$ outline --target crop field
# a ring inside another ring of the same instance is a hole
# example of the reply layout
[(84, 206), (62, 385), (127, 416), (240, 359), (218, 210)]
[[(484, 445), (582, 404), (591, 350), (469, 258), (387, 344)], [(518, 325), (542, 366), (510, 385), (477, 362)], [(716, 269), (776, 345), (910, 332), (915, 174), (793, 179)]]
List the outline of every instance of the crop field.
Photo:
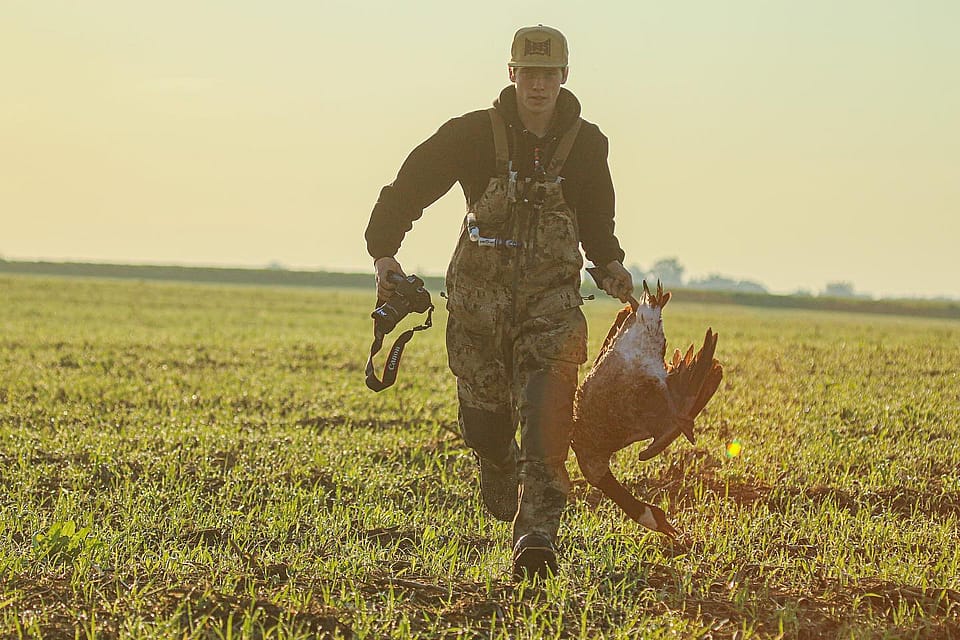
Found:
[[(726, 380), (697, 423), (697, 445), (680, 440), (654, 461), (639, 463), (637, 445), (618, 454), (615, 472), (636, 495), (663, 508), (683, 536), (675, 544), (634, 524), (584, 481), (571, 455), (572, 491), (560, 535), (561, 573), (543, 585), (510, 582), (510, 527), (487, 516), (479, 500), (474, 459), (457, 436), (455, 393), (443, 346), (445, 311), (407, 346), (397, 386), (377, 395), (363, 385), (363, 367), (370, 343), (372, 291), (177, 284), (0, 276), (0, 636), (60, 638), (414, 638), (960, 638), (960, 321), (707, 305), (671, 301), (664, 313), (670, 350), (701, 340), (708, 325), (718, 331)], [(612, 301), (586, 302), (592, 357), (620, 305)]]

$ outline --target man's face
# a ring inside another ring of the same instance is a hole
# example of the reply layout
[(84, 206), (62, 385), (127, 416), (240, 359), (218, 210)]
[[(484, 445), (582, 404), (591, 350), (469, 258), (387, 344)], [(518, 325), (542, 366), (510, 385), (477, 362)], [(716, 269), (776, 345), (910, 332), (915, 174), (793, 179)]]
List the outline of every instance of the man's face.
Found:
[(566, 79), (566, 69), (556, 68), (518, 67), (510, 69), (510, 78), (516, 85), (517, 98), (519, 107), (531, 113), (536, 114), (551, 112), (555, 107), (561, 86)]

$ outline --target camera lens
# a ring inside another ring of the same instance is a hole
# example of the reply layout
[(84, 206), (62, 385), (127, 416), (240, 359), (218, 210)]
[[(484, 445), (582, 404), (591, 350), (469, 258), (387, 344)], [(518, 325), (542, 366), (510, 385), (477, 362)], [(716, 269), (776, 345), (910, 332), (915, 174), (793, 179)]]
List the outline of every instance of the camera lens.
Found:
[(385, 303), (372, 312), (371, 316), (374, 320), (376, 330), (380, 333), (385, 334), (389, 333), (394, 329), (396, 325), (404, 316), (388, 303)]

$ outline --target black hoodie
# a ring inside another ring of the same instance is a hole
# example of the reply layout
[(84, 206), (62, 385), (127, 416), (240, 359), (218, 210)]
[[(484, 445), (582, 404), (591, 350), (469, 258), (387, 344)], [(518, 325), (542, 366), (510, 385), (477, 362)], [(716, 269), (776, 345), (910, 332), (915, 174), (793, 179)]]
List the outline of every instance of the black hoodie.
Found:
[[(491, 177), (496, 175), (495, 150), (489, 117), (484, 109), (449, 120), (436, 133), (413, 150), (403, 164), (394, 182), (383, 188), (371, 215), (365, 235), (369, 254), (374, 258), (394, 255), (413, 222), (421, 217), (424, 209), (445, 194), (456, 181), (460, 183), (468, 203), (472, 203), (483, 195)], [(607, 161), (608, 141), (596, 125), (584, 121), (562, 171), (564, 198), (578, 218), (581, 243), (588, 260), (601, 266), (613, 261), (623, 261), (624, 255), (614, 234), (614, 191)], [(580, 114), (580, 103), (567, 89), (561, 89), (553, 119), (546, 135), (542, 139), (525, 130), (518, 115), (515, 86), (510, 85), (503, 90), (494, 104), (507, 124), (512, 158), (521, 178), (533, 173), (533, 146), (540, 146), (544, 165), (548, 164), (558, 140)]]

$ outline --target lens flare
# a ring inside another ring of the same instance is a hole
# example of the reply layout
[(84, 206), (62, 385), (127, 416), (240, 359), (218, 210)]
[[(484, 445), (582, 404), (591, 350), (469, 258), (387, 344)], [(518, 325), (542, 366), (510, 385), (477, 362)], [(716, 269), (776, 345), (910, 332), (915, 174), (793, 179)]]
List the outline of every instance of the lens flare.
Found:
[(727, 458), (734, 458), (739, 456), (742, 452), (743, 447), (741, 442), (739, 439), (735, 439), (730, 442), (726, 444), (725, 453)]

